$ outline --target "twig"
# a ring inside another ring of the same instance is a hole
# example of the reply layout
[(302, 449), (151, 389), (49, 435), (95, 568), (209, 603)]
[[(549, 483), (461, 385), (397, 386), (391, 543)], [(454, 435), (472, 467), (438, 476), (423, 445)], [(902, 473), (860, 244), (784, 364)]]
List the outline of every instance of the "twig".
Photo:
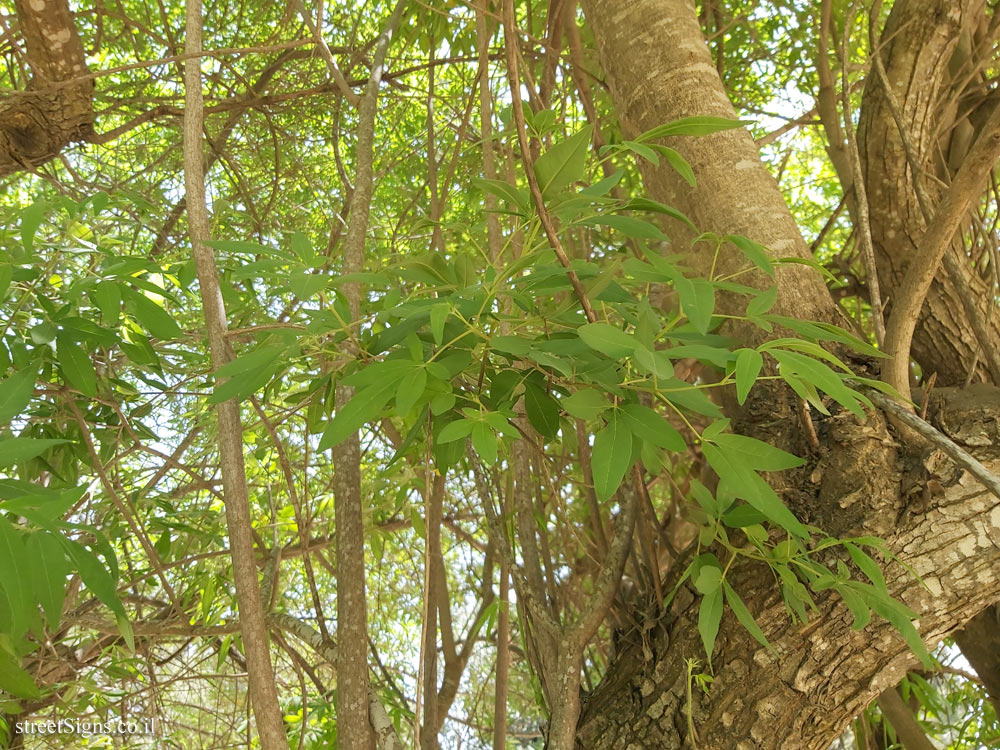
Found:
[(1000, 478), (993, 474), (977, 460), (940, 431), (908, 409), (880, 392), (855, 382), (853, 385), (863, 391), (872, 402), (895, 417), (901, 422), (947, 454), (955, 463), (964, 468), (975, 477), (995, 495), (1000, 499)]
[(512, 109), (516, 125), (519, 144), (531, 195), (547, 238), (565, 271), (589, 323), (596, 322), (596, 317), (581, 281), (571, 266), (570, 260), (561, 244), (554, 224), (545, 206), (543, 196), (536, 176), (527, 135), (522, 101), (520, 95), (520, 82), (516, 47), (517, 41), (517, 31), (515, 26), (513, 0), (504, 0), (504, 34)]

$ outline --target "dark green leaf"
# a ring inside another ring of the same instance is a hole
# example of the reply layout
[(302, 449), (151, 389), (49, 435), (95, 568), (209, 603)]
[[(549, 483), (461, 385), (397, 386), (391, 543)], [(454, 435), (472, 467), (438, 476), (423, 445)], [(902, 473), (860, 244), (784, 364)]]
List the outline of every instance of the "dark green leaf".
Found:
[(112, 323), (117, 321), (120, 312), (121, 302), (121, 290), (118, 282), (107, 280), (102, 280), (97, 283), (94, 288), (94, 300), (101, 312), (102, 317), (105, 322)]
[(778, 471), (803, 465), (804, 460), (769, 444), (751, 437), (730, 433), (721, 433), (711, 440), (730, 456), (738, 458), (743, 465), (758, 471)]
[(363, 425), (376, 418), (395, 392), (397, 383), (393, 380), (378, 381), (356, 392), (351, 400), (338, 409), (323, 434), (318, 449), (322, 451), (340, 444)]
[(427, 371), (422, 364), (414, 368), (411, 375), (400, 379), (396, 394), (396, 405), (398, 416), (404, 416), (408, 414), (424, 392), (427, 382)]
[(528, 380), (525, 390), (525, 407), (529, 421), (536, 430), (545, 437), (553, 437), (557, 434), (559, 427), (559, 403), (541, 387)]
[(596, 494), (599, 500), (603, 501), (612, 497), (620, 485), (631, 463), (632, 451), (632, 434), (618, 415), (613, 414), (605, 427), (595, 434), (592, 455), (592, 470)]
[(774, 268), (768, 252), (766, 248), (744, 236), (740, 235), (728, 235), (723, 239), (728, 241), (734, 245), (755, 265), (773, 278), (774, 276)]
[(184, 333), (166, 310), (145, 295), (125, 288), (126, 306), (141, 325), (152, 335), (163, 340), (172, 340), (180, 337)]
[(27, 543), (29, 555), (32, 559), (34, 574), (31, 579), (35, 598), (42, 606), (48, 627), (55, 628), (60, 622), (63, 602), (66, 590), (66, 577), (69, 572), (69, 568), (62, 545), (56, 537), (46, 532), (37, 532), (30, 535)]
[(459, 419), (446, 425), (438, 434), (437, 443), (442, 444), (460, 440), (468, 436), (471, 432), (476, 422), (470, 419)]
[(57, 355), (61, 371), (67, 382), (83, 394), (92, 398), (96, 396), (97, 392), (96, 375), (92, 360), (80, 346), (61, 333), (57, 338)]
[(721, 621), (723, 609), (723, 589), (720, 587), (703, 597), (699, 607), (698, 628), (707, 657), (710, 665), (713, 650)]
[(676, 452), (683, 452), (686, 448), (686, 443), (678, 431), (664, 418), (648, 407), (637, 404), (628, 404), (621, 409), (621, 415), (625, 424), (635, 437), (669, 451)]
[(5, 468), (36, 457), (52, 447), (69, 442), (64, 439), (43, 439), (24, 437), (13, 437), (0, 440), (0, 468)]
[(769, 650), (774, 651), (763, 632), (754, 618), (746, 607), (744, 603), (737, 593), (728, 582), (723, 581), (724, 590), (727, 602), (741, 624), (758, 642)]
[(756, 381), (763, 364), (763, 356), (754, 349), (745, 348), (738, 350), (735, 368), (735, 380), (739, 405), (744, 405), (750, 389)]
[(607, 323), (601, 322), (596, 322), (580, 326), (577, 330), (579, 337), (590, 347), (614, 359), (629, 355), (633, 352), (637, 344), (633, 336)]
[(592, 127), (588, 125), (573, 135), (556, 143), (537, 159), (534, 166), (535, 173), (543, 198), (549, 198), (562, 189), (583, 178), (591, 143)]
[(667, 137), (684, 135), (689, 136), (701, 136), (741, 127), (750, 122), (712, 116), (697, 115), (680, 118), (671, 122), (653, 128), (641, 134), (635, 140), (641, 142)]
[(606, 396), (597, 390), (586, 388), (577, 391), (567, 397), (561, 399), (560, 404), (570, 415), (579, 419), (590, 420), (595, 418), (610, 406)]
[(4, 649), (0, 647), (0, 690), (19, 698), (38, 699), (41, 695), (32, 677), (20, 665), (19, 660)]
[(13, 418), (22, 414), (30, 401), (33, 394), (36, 376), (37, 373), (33, 362), (31, 366), (18, 371), (0, 383), (0, 422), (7, 422)]
[(0, 515), (0, 569), (3, 573), (0, 583), (8, 603), (11, 621), (11, 636), (16, 640), (26, 631), (32, 618), (34, 606), (28, 586), (34, 574), (22, 534), (5, 518)]
[(473, 446), (484, 463), (488, 466), (493, 466), (497, 460), (497, 442), (495, 434), (491, 428), (485, 422), (475, 422), (472, 427), (471, 436)]

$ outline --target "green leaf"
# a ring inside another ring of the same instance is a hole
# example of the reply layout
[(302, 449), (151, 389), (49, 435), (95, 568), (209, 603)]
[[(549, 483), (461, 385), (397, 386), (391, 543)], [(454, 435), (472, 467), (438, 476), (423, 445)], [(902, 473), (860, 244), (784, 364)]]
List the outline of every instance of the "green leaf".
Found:
[(659, 144), (655, 144), (651, 147), (664, 156), (670, 165), (692, 188), (696, 187), (696, 180), (693, 170), (690, 165), (679, 152), (669, 147)]
[(25, 249), (29, 254), (33, 253), (35, 236), (48, 210), (48, 204), (40, 200), (36, 200), (21, 212), (21, 237), (22, 243)]
[(725, 512), (722, 520), (729, 528), (743, 528), (758, 524), (767, 519), (765, 515), (751, 505), (744, 504), (740, 504)]
[(6, 468), (27, 460), (37, 457), (51, 447), (69, 442), (64, 439), (42, 439), (26, 437), (14, 437), (0, 440), (0, 468)]
[(651, 222), (629, 216), (609, 215), (603, 215), (582, 220), (580, 224), (606, 226), (629, 237), (641, 239), (651, 239), (664, 242), (670, 241), (660, 228)]
[(0, 647), (0, 690), (19, 698), (32, 699), (39, 699), (41, 695), (31, 675), (21, 668), (19, 660), (4, 649)]
[(398, 416), (408, 415), (419, 398), (423, 395), (427, 382), (427, 372), (422, 364), (414, 368), (411, 375), (400, 379), (396, 394), (396, 405)]
[(524, 397), (526, 411), (529, 421), (541, 435), (551, 438), (557, 434), (559, 427), (559, 403), (541, 387), (529, 380), (526, 384)]
[(490, 340), (490, 348), (497, 351), (518, 356), (523, 356), (527, 354), (531, 346), (531, 341), (527, 338), (515, 336), (499, 336), (493, 336)]
[(95, 286), (93, 292), (94, 296), (94, 300), (101, 312), (102, 317), (105, 322), (113, 323), (118, 320), (121, 304), (121, 290), (118, 282), (107, 280), (101, 280)]
[(137, 320), (151, 335), (163, 340), (173, 340), (178, 338), (184, 333), (167, 311), (145, 295), (125, 287), (126, 306)]
[(629, 355), (635, 350), (637, 343), (633, 336), (607, 323), (601, 322), (596, 322), (580, 326), (577, 330), (579, 336), (589, 347), (614, 359)]
[(28, 552), (32, 559), (34, 575), (31, 579), (36, 599), (42, 606), (48, 628), (54, 628), (59, 624), (66, 590), (66, 577), (69, 572), (69, 566), (65, 558), (64, 550), (57, 537), (45, 532), (38, 532), (30, 535), (27, 542)]
[(727, 235), (723, 239), (733, 244), (756, 266), (765, 272), (773, 278), (775, 273), (773, 264), (766, 248), (744, 236), (740, 235)]
[(748, 304), (746, 310), (746, 316), (752, 318), (762, 315), (770, 310), (776, 301), (777, 297), (777, 287), (770, 287), (754, 297)]
[(795, 517), (766, 482), (746, 464), (743, 454), (731, 454), (710, 443), (702, 443), (702, 453), (720, 478), (720, 488), (724, 486), (737, 497), (742, 497), (751, 505), (780, 527), (799, 537), (805, 538), (809, 536), (808, 531)]
[(443, 340), (445, 323), (452, 307), (447, 303), (437, 303), (430, 308), (430, 324), (433, 337), (436, 345), (440, 346)]
[(635, 437), (669, 451), (676, 452), (683, 452), (686, 448), (686, 443), (678, 431), (664, 418), (648, 407), (637, 404), (628, 404), (621, 409), (622, 419), (627, 427)]
[(560, 404), (568, 414), (579, 419), (588, 420), (594, 419), (611, 405), (604, 394), (594, 389), (584, 388), (573, 393), (569, 396), (561, 399)]
[(508, 205), (516, 206), (523, 213), (527, 211), (528, 207), (528, 197), (525, 191), (514, 186), (504, 181), (473, 178), (472, 182), (476, 187), (480, 188), (483, 192), (492, 194), (501, 199), (501, 205)]
[(463, 418), (452, 422), (441, 429), (436, 442), (442, 444), (460, 440), (468, 436), (471, 432), (476, 422), (470, 419)]
[(55, 339), (58, 333), (58, 329), (51, 323), (47, 321), (43, 322), (29, 328), (29, 334), (33, 343), (38, 346), (50, 343)]
[(867, 626), (871, 618), (871, 610), (864, 598), (854, 591), (843, 585), (837, 585), (835, 588), (841, 596), (851, 612), (854, 618), (851, 628), (855, 630), (860, 630)]
[(338, 409), (323, 434), (318, 449), (322, 451), (340, 444), (363, 425), (374, 419), (388, 402), (396, 389), (396, 380), (383, 380), (357, 391), (351, 400)]
[(612, 497), (619, 487), (631, 463), (632, 451), (632, 434), (625, 425), (623, 419), (615, 412), (610, 418), (606, 426), (595, 434), (592, 455), (592, 470), (596, 494), (599, 500), (603, 501)]
[(13, 418), (22, 414), (30, 401), (33, 394), (36, 376), (35, 362), (32, 365), (16, 372), (8, 378), (0, 382), (0, 422), (8, 422)]
[(712, 438), (713, 442), (725, 451), (731, 457), (736, 457), (745, 465), (750, 468), (761, 471), (776, 471), (801, 466), (806, 462), (802, 459), (758, 439), (732, 433), (721, 433)]
[[(620, 148), (630, 151), (644, 158), (657, 166), (659, 165), (659, 158), (655, 150), (648, 146), (632, 141), (625, 140), (620, 144)], [(604, 148), (617, 148), (613, 146)], [(602, 153), (605, 151), (602, 148)]]
[(710, 594), (717, 590), (722, 584), (722, 569), (714, 565), (703, 565), (699, 567), (697, 576), (694, 581), (695, 588), (700, 593), (705, 595)]
[(285, 354), (287, 349), (283, 346), (267, 346), (242, 354), (221, 366), (214, 373), (216, 378), (229, 377), (246, 372), (258, 370), (280, 361)]
[(872, 406), (865, 396), (847, 387), (840, 376), (825, 364), (810, 357), (786, 350), (776, 349), (770, 352), (783, 368), (789, 368), (810, 384), (824, 391), (842, 406), (855, 415), (861, 421), (865, 421), (866, 415), (861, 403)]
[(741, 127), (750, 122), (710, 116), (687, 116), (653, 128), (639, 135), (635, 140), (639, 142), (643, 142), (665, 137), (684, 135), (691, 136), (701, 136)]
[(853, 543), (845, 540), (843, 543), (853, 561), (858, 567), (872, 583), (876, 590), (888, 595), (887, 585), (881, 568), (875, 560)]
[(60, 539), (64, 548), (69, 555), (82, 581), (91, 592), (115, 614), (124, 618), (126, 614), (117, 593), (117, 588), (114, 576), (94, 553), (79, 543), (64, 537)]
[(711, 659), (723, 612), (723, 589), (720, 587), (703, 597), (699, 607), (698, 628), (709, 664), (711, 666)]
[(747, 608), (742, 600), (737, 593), (728, 582), (723, 581), (726, 600), (732, 610), (740, 623), (755, 639), (770, 651), (774, 650), (756, 621)]
[(96, 396), (97, 390), (96, 375), (92, 360), (80, 346), (63, 334), (59, 334), (57, 338), (57, 355), (61, 371), (68, 383), (85, 395), (92, 398)]
[(674, 373), (673, 366), (669, 356), (666, 352), (655, 350), (651, 350), (640, 344), (636, 346), (633, 356), (633, 360), (648, 373), (653, 375), (658, 378), (664, 379), (671, 378)]
[(588, 125), (573, 135), (556, 143), (537, 159), (534, 166), (534, 171), (544, 198), (548, 198), (565, 187), (583, 178), (592, 137), (592, 127)]
[(715, 289), (711, 282), (704, 279), (695, 279), (690, 282), (691, 295), (688, 301), (681, 297), (681, 305), (682, 309), (696, 329), (703, 334), (707, 333), (711, 325), (711, 320), (715, 305)]
[(300, 271), (291, 274), (289, 278), (289, 288), (296, 297), (301, 300), (305, 300), (309, 299), (327, 286), (330, 277), (326, 274), (318, 273), (313, 273), (306, 271)]
[(487, 466), (493, 466), (497, 460), (497, 442), (495, 432), (484, 422), (475, 422), (472, 427), (471, 436), (473, 446), (480, 457)]
[(735, 378), (738, 402), (742, 406), (745, 402), (749, 391), (756, 381), (763, 364), (763, 356), (754, 349), (744, 348), (738, 351), (735, 367)]
[(680, 221), (689, 227), (693, 231), (698, 231), (693, 222), (684, 213), (673, 207), (648, 198), (636, 198), (629, 201), (623, 208), (623, 210), (639, 211), (648, 211), (669, 216)]
[(28, 553), (21, 533), (5, 518), (0, 515), (0, 570), (4, 571), (0, 583), (8, 603), (11, 621), (11, 636), (16, 640), (26, 631), (32, 617), (34, 605), (28, 586), (35, 572), (30, 565)]
[(265, 385), (283, 365), (287, 348), (283, 346), (267, 346), (244, 354), (223, 365), (215, 372), (216, 384), (212, 394), (206, 399), (206, 403), (215, 405), (232, 399), (243, 401)]

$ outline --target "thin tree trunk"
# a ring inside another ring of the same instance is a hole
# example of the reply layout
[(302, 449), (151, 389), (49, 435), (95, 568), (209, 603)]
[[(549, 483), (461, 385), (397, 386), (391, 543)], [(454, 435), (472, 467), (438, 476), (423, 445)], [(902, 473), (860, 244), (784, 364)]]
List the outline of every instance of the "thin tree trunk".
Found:
[[(267, 631), (257, 578), (248, 492), (243, 454), (243, 433), (239, 406), (235, 398), (217, 404), (218, 438), (226, 517), (243, 642), (248, 668), (250, 698), (263, 750), (281, 750), (288, 747), (277, 691), (276, 680), (268, 645)], [(210, 237), (210, 224), (205, 199), (202, 144), (203, 110), (201, 57), (189, 57), (184, 64), (185, 104), (184, 129), (184, 172), (189, 229), (202, 301), (213, 369), (217, 370), (232, 359), (232, 352), (226, 339), (227, 321), (214, 255), (205, 243)], [(188, 0), (187, 9), (185, 53), (195, 54), (201, 51), (202, 35), (201, 0)]]
[[(355, 433), (333, 448), (337, 575), (338, 697), (337, 713), (339, 746), (344, 750), (369, 750), (373, 739), (368, 713), (369, 693), (367, 619), (365, 584), (363, 499), (361, 494), (360, 437)], [(355, 178), (343, 248), (344, 259), (342, 271), (345, 275), (362, 271), (373, 189), (374, 129), (378, 92), (387, 48), (405, 6), (405, 0), (400, 0), (377, 42), (370, 78), (359, 104)], [(343, 286), (353, 322), (360, 320), (361, 287), (359, 283), (351, 282)], [(338, 411), (354, 397), (354, 387), (338, 386), (335, 392), (335, 404)], [(349, 354), (358, 355), (349, 339), (345, 343)]]

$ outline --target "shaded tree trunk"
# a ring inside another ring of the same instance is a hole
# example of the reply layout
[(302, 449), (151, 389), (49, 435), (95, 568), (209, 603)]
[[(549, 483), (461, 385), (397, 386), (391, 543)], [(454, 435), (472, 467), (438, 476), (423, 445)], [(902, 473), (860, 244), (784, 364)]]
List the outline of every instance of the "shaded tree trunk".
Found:
[[(892, 92), (891, 99), (876, 68), (868, 76), (863, 97), (858, 138), (863, 173), (870, 204), (870, 221), (880, 283), (889, 290), (898, 286), (929, 222), (918, 191), (923, 191), (931, 213), (943, 191), (942, 183), (951, 179), (995, 102), (977, 71), (991, 60), (993, 29), (988, 27), (984, 0), (905, 0), (894, 4), (882, 34), (881, 58)], [(987, 316), (991, 284), (971, 270), (959, 235), (951, 252), (958, 278), (939, 272), (926, 298), (910, 352), (926, 375), (936, 371), (939, 385), (962, 385), (980, 350), (970, 314), (978, 315), (995, 347), (1000, 341), (1000, 316)], [(979, 356), (977, 369), (983, 381), (999, 384), (986, 356)], [(891, 109), (896, 105), (907, 143)], [(916, 161), (921, 174), (914, 175), (909, 159)], [(892, 293), (886, 295), (889, 309), (893, 302)]]

